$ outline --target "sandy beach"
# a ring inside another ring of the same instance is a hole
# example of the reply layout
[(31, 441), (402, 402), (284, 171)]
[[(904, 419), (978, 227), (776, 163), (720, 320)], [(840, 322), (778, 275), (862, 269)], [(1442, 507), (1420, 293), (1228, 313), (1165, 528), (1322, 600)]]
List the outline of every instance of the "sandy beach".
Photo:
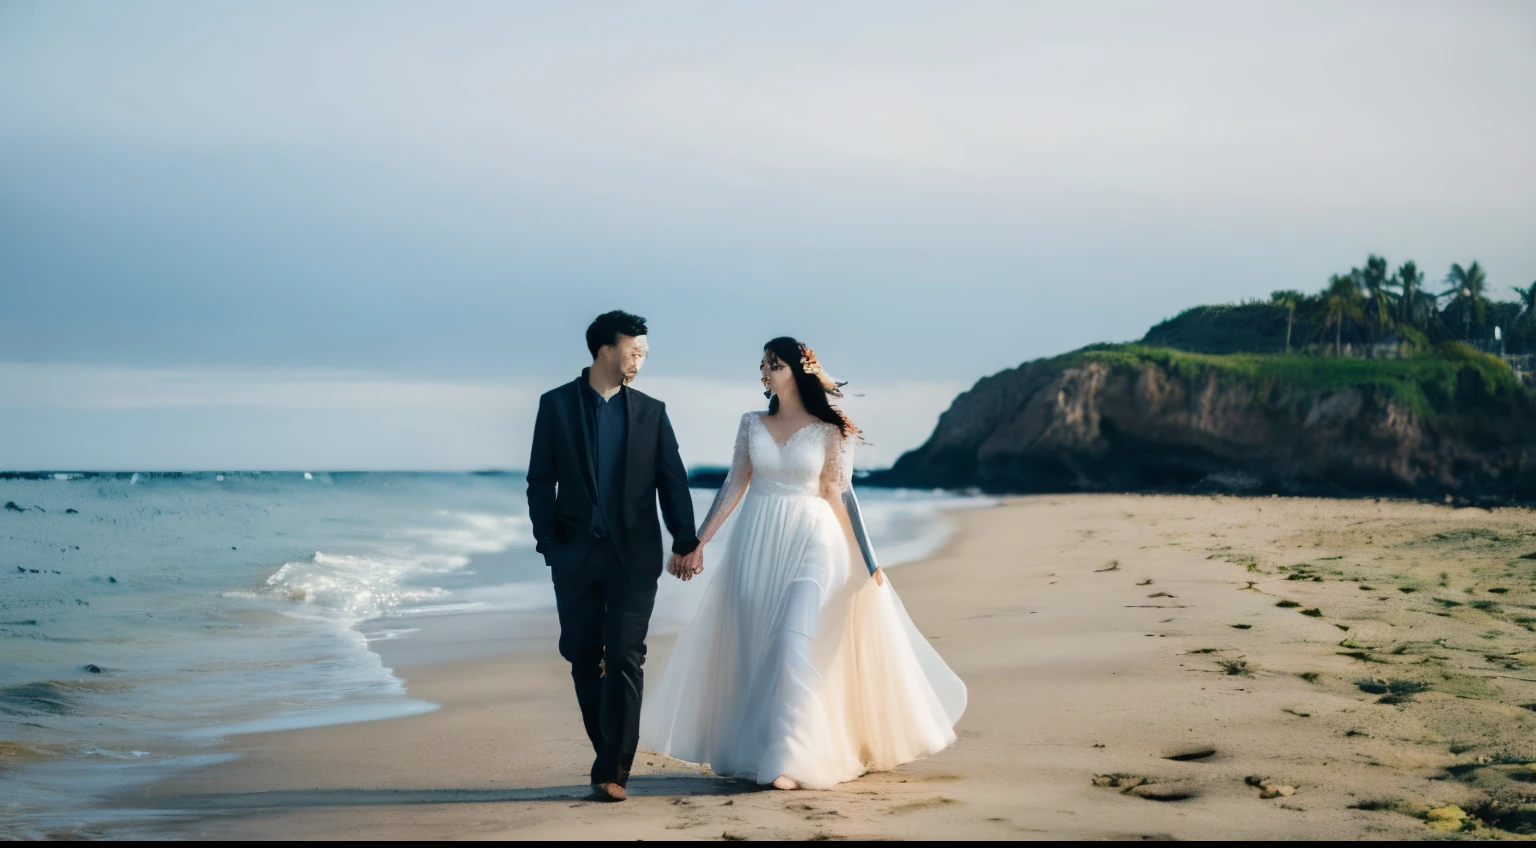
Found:
[[(1536, 516), (1525, 510), (1461, 509), (1409, 502), (1192, 496), (1082, 495), (1014, 498), (999, 507), (955, 512), (956, 534), (939, 554), (890, 573), (915, 621), (970, 687), (970, 704), (954, 746), (935, 757), (824, 791), (776, 792), (716, 778), (695, 766), (641, 753), (626, 804), (588, 802), (584, 776), (590, 758), (550, 618), (512, 629), (495, 617), (462, 617), (449, 638), (475, 643), (478, 659), (434, 665), (429, 648), (406, 639), (379, 646), (383, 657), (406, 681), (410, 696), (442, 705), (438, 711), (407, 718), (234, 737), (225, 748), (242, 756), (117, 800), (166, 818), (175, 836), (207, 838), (355, 839), (401, 838), (630, 839), (1406, 838), (1507, 835), (1536, 826)], [(652, 640), (651, 674), (665, 664), (672, 641)]]

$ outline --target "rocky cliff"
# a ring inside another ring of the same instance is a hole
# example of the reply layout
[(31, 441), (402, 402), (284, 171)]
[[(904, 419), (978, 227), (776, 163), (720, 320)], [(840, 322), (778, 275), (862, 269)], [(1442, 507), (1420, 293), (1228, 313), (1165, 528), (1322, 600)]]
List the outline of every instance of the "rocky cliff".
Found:
[(1536, 400), (1499, 361), (1456, 345), (1413, 360), (1361, 360), (1283, 356), (1211, 356), (1143, 346), (1098, 346), (1067, 355), (1033, 362), (983, 379), (952, 403), (926, 444), (866, 481), (875, 485), (982, 489), (1007, 492), (1198, 489), (1202, 486), (1258, 492), (1402, 495), (1433, 498), (1536, 499)]

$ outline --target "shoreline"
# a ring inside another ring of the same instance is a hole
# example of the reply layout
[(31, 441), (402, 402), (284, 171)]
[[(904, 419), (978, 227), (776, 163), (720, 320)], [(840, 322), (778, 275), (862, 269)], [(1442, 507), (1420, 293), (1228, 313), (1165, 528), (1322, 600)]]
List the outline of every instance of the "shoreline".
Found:
[[(702, 775), (699, 768), (641, 753), (625, 805), (584, 802), (589, 751), (554, 643), (553, 615), (501, 634), (494, 620), (462, 621), (456, 639), (484, 642), (479, 658), (432, 663), (431, 646), (404, 639), (376, 646), (406, 684), (408, 697), (439, 703), (442, 709), (419, 716), (234, 737), (223, 748), (242, 759), (179, 776), (117, 799), (121, 805), (156, 813), (166, 836), (198, 838), (1098, 838), (1420, 838), (1437, 835), (1420, 817), (1449, 804), (1495, 818), (1536, 738), (1536, 675), (1513, 668), (1536, 664), (1522, 611), (1536, 602), (1536, 568), (1506, 565), (1536, 550), (1530, 516), (1515, 510), (1461, 510), (1415, 503), (1205, 496), (1041, 495), (951, 514), (956, 531), (932, 557), (895, 568), (892, 578), (913, 618), (972, 690), (956, 745), (933, 757), (828, 790), (779, 793)], [(1386, 705), (1356, 680), (1428, 679), (1426, 690)], [(1266, 800), (1245, 779), (1265, 777), (1295, 794)], [(651, 674), (663, 667), (673, 636), (652, 638)]]
[[(114, 796), (232, 756), (228, 736), (388, 719), (436, 710), (437, 705), (409, 695), (396, 669), (468, 659), (484, 660), (522, 648), (517, 641), (553, 632), (554, 597), (546, 569), (519, 526), (522, 499), (511, 481), (489, 487), (455, 474), (432, 481), (388, 475), (343, 480), (231, 481), (210, 473), (189, 482), (123, 479), (106, 493), (70, 480), (26, 483), (11, 493), (26, 505), (6, 514), (35, 547), (37, 569), (22, 575), (0, 637), (16, 641), (23, 664), (8, 668), (0, 710), (14, 716), (0, 752), (0, 769), (14, 785), (0, 805), (0, 832), (21, 838), (133, 833), (138, 811), (112, 809)], [(901, 492), (874, 494), (866, 512), (890, 564), (923, 556), (948, 536), (947, 510), (975, 504), (967, 499)], [(665, 579), (652, 622), (652, 634), (674, 633), (690, 617), (710, 574), (685, 586)], [(90, 558), (122, 544), (114, 520), (150, 507), (159, 518), (140, 557), (103, 566)], [(69, 611), (22, 619), (49, 604)], [(714, 493), (693, 490), (696, 510)], [(155, 837), (156, 812), (141, 833)]]
[[(899, 482), (894, 483), (857, 481), (862, 488), (890, 491), (936, 491), (962, 496), (1009, 499), (1076, 496), (1179, 497), (1218, 497), (1242, 499), (1292, 499), (1404, 503), (1490, 510), (1502, 508), (1536, 510), (1536, 500), (1487, 496), (1476, 498), (1447, 494), (1442, 496), (1418, 495), (1396, 491), (1351, 490), (1320, 485), (1290, 489), (1268, 486), (1241, 488), (1215, 483), (1200, 483), (1162, 487), (1145, 486), (1141, 487), (1020, 491), (1005, 489), (991, 490), (981, 486), (915, 487)], [(889, 469), (871, 471), (872, 475), (888, 474)]]

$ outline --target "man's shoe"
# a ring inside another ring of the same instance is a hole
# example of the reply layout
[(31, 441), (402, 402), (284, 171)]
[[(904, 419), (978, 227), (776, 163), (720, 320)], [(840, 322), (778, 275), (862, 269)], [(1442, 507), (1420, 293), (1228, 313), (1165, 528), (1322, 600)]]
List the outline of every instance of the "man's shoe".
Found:
[(606, 782), (593, 784), (594, 795), (597, 800), (619, 802), (627, 799), (627, 794), (625, 788), (614, 782)]

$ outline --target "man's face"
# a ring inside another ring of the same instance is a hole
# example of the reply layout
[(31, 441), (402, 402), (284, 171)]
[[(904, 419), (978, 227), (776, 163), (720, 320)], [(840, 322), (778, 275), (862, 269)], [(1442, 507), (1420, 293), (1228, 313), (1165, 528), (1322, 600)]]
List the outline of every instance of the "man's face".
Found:
[(620, 336), (618, 343), (613, 346), (617, 361), (618, 368), (626, 385), (632, 382), (638, 374), (642, 367), (648, 354), (648, 342), (646, 336), (642, 335), (637, 337)]

